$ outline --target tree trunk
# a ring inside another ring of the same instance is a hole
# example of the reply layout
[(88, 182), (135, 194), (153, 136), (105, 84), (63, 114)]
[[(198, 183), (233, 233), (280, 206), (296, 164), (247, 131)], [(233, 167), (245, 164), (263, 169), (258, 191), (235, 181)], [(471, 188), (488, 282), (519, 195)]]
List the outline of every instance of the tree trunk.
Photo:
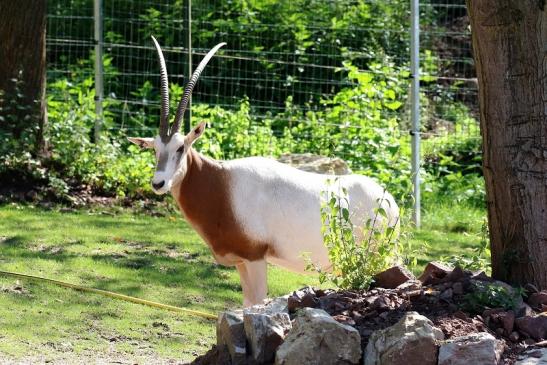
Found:
[(486, 185), (492, 257), (493, 277), (519, 285), (531, 283), (547, 290), (547, 57), (547, 16), (545, 0), (466, 0), (471, 22), (474, 54), (479, 84), (481, 130), (483, 141), (483, 166)]
[(0, 91), (3, 95), (0, 99), (0, 108), (3, 126), (16, 139), (22, 138), (24, 133), (28, 133), (34, 138), (35, 152), (39, 155), (44, 154), (47, 150), (45, 134), (47, 119), (45, 95), (46, 75), (46, 56), (45, 45), (47, 0), (21, 0), (17, 1), (5, 0), (0, 0)]

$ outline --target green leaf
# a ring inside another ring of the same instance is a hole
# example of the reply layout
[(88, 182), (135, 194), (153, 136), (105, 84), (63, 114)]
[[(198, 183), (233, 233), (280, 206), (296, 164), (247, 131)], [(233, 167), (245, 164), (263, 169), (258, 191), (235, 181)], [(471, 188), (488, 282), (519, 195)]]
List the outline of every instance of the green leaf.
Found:
[(349, 221), (349, 210), (346, 208), (342, 208), (342, 213), (343, 217), (346, 222)]

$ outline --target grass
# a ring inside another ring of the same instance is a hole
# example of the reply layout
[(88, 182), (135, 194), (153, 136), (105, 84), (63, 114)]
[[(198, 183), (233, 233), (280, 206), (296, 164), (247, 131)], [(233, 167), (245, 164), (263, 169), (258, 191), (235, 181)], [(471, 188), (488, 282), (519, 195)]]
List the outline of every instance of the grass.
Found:
[[(0, 270), (34, 274), (165, 303), (213, 313), (241, 305), (242, 299), (237, 272), (233, 269), (216, 265), (208, 249), (179, 215), (156, 217), (124, 211), (113, 215), (111, 210), (104, 212), (63, 212), (16, 205), (0, 206)], [(161, 362), (169, 359), (190, 360), (202, 353), (214, 342), (215, 327), (214, 322), (36, 282), (22, 281), (0, 276), (0, 357), (14, 360), (29, 359), (74, 361), (91, 357), (113, 361), (117, 358), (142, 362)], [(419, 265), (423, 266), (426, 261), (476, 248), (479, 242), (483, 211), (471, 208), (453, 207), (446, 205), (424, 213), (424, 228), (413, 235), (412, 244), (418, 250)], [(270, 266), (269, 273), (269, 296), (283, 295), (302, 286), (319, 284), (315, 276), (298, 275)], [(429, 250), (421, 249), (423, 241), (429, 244)]]
[(473, 250), (479, 247), (483, 233), (483, 226), (486, 222), (486, 213), (484, 209), (462, 205), (454, 205), (447, 203), (441, 203), (433, 207), (426, 208), (422, 215), (422, 229), (412, 232), (410, 240), (412, 244), (412, 248), (417, 250), (418, 266), (414, 269), (415, 273), (421, 272), (425, 264), (430, 261), (450, 257), (456, 255), (465, 255), (470, 256), (474, 255)]

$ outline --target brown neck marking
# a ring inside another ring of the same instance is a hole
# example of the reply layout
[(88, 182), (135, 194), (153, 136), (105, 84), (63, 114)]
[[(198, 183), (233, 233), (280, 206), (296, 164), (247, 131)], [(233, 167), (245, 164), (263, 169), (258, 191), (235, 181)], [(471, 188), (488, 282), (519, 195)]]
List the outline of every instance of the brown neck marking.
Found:
[(221, 163), (198, 154), (194, 149), (190, 148), (187, 155), (187, 173), (177, 188), (178, 192), (174, 196), (189, 222), (209, 245), (213, 251), (215, 255), (222, 256), (229, 254), (251, 261), (263, 259), (268, 252), (273, 253), (272, 247), (267, 243), (254, 241), (247, 235), (235, 216), (230, 197), (230, 174)]

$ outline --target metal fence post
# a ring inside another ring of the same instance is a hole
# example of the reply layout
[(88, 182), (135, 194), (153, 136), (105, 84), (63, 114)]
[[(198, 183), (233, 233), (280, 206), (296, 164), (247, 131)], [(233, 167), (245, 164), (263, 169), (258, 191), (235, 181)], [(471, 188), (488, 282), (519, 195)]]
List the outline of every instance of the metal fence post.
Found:
[(104, 87), (103, 80), (103, 0), (94, 0), (94, 32), (95, 54), (95, 65), (94, 69), (95, 75), (95, 112), (96, 114), (94, 128), (94, 141), (98, 142), (99, 140), (103, 122), (103, 91)]
[(412, 166), (413, 194), (414, 202), (412, 218), (417, 229), (421, 224), (420, 167), (420, 60), (419, 56), (420, 44), (420, 37), (419, 4), (419, 0), (411, 0), (411, 78), (412, 82), (411, 87), (411, 115), (412, 125), (411, 129), (412, 145)]
[[(184, 20), (184, 25), (185, 35), (184, 40), (185, 44), (185, 48), (187, 51), (187, 57), (188, 63), (186, 80), (189, 80), (192, 74), (192, 44), (191, 40), (192, 35), (191, 30), (191, 0), (184, 0), (185, 15)], [(187, 133), (190, 131), (191, 125), (191, 117), (192, 113), (191, 106), (191, 97), (190, 97), (185, 115), (184, 116), (184, 132)]]

